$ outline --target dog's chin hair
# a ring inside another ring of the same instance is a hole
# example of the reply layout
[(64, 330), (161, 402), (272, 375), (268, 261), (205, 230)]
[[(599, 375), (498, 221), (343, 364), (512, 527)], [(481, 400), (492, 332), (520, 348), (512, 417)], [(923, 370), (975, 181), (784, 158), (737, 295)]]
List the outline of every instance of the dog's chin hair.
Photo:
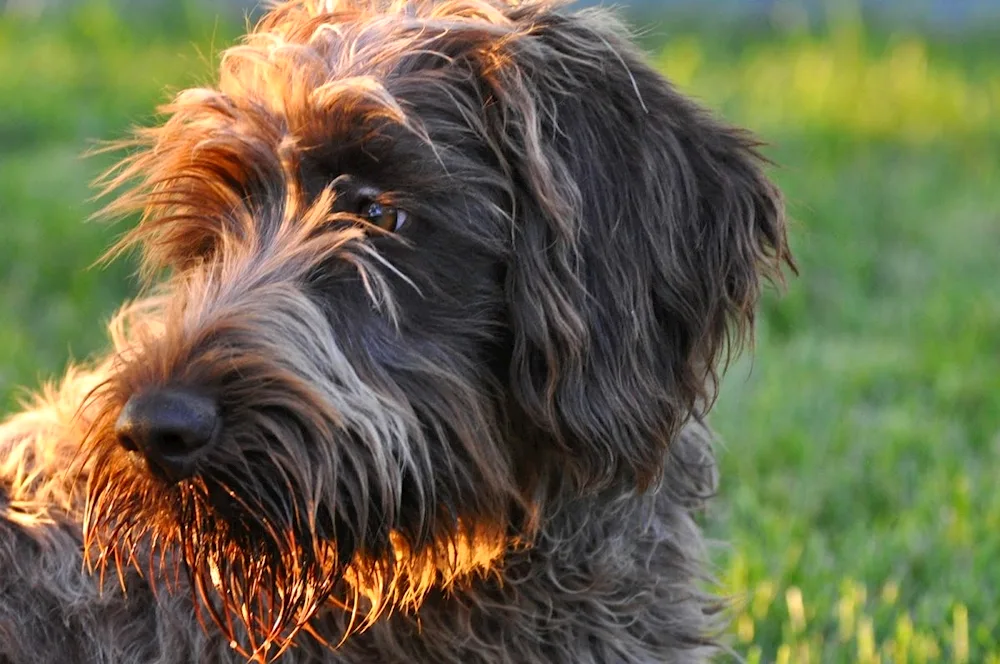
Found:
[(257, 510), (253, 523), (253, 538), (238, 517), (222, 518), (212, 500), (220, 491), (239, 501), (236, 493), (222, 482), (216, 487), (198, 478), (167, 487), (134, 471), (126, 459), (112, 459), (110, 454), (95, 463), (88, 508), (84, 518), (85, 551), (89, 568), (98, 575), (117, 574), (123, 588), (129, 568), (139, 571), (156, 590), (174, 594), (186, 590), (192, 594), (199, 621), (206, 627), (212, 622), (233, 645), (251, 659), (290, 644), (323, 603), (327, 602), (344, 571), (331, 544), (303, 534), (304, 524), (293, 523), (301, 511), (287, 500), (288, 520), (274, 518), (279, 505), (271, 505), (268, 511)]
[[(502, 529), (461, 523), (427, 542), (416, 542), (401, 532), (325, 534), (331, 528), (294, 489), (294, 479), (284, 476), (277, 491), (265, 489), (269, 482), (232, 473), (227, 477), (195, 478), (170, 486), (138, 469), (125, 452), (92, 442), (89, 496), (83, 522), (85, 561), (90, 571), (103, 578), (114, 573), (123, 589), (129, 568), (138, 571), (156, 591), (190, 592), (201, 625), (214, 625), (242, 655), (261, 661), (273, 660), (291, 646), (302, 631), (331, 646), (340, 646), (350, 635), (364, 631), (391, 611), (415, 611), (431, 589), (445, 589), (494, 572), (505, 550), (518, 546)], [(309, 626), (324, 608), (339, 609), (348, 617), (338, 643), (331, 643)], [(275, 467), (287, 466), (287, 460), (272, 458)]]

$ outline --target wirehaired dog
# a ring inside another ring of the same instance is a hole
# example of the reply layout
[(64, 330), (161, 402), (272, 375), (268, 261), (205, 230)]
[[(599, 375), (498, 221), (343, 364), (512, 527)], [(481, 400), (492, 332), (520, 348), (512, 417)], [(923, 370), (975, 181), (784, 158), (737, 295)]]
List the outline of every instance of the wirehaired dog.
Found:
[(183, 91), (166, 109), (163, 125), (137, 132), (130, 155), (104, 179), (112, 215), (142, 214), (119, 248), (138, 247), (150, 286), (111, 323), (112, 352), (88, 369), (77, 369), (0, 428), (0, 661), (10, 663), (350, 662), (523, 663), (696, 662), (717, 651), (720, 604), (703, 588), (703, 546), (693, 516), (715, 489), (716, 473), (704, 418), (728, 354), (750, 338), (761, 285), (791, 264), (780, 194), (766, 178), (753, 138), (712, 118), (653, 71), (609, 14), (513, 0), (296, 0), (274, 7), (241, 44), (225, 52), (216, 86)]

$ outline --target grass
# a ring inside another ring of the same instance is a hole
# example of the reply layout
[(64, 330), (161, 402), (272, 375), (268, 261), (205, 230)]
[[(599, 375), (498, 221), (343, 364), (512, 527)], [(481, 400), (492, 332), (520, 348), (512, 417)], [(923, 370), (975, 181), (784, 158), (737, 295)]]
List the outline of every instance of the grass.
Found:
[[(793, 243), (803, 270), (782, 298), (766, 298), (756, 355), (731, 367), (713, 419), (722, 436), (723, 489), (707, 522), (711, 535), (728, 543), (716, 552), (723, 590), (741, 600), (731, 637), (750, 662), (1000, 662), (1000, 492), (994, 490), (1000, 471), (1000, 76), (992, 32), (959, 37), (891, 33), (849, 19), (819, 29), (714, 33), (691, 28), (646, 37), (653, 56), (683, 89), (764, 136), (795, 220)], [(117, 137), (131, 122), (147, 122), (164, 86), (181, 87), (208, 77), (207, 55), (238, 32), (239, 25), (220, 24), (180, 9), (158, 20), (128, 23), (100, 4), (91, 4), (30, 27), (10, 17), (0, 22), (0, 198), (0, 404), (13, 409), (18, 387), (56, 375), (70, 358), (86, 357), (104, 344), (101, 322), (132, 289), (127, 261), (104, 270), (86, 269), (120, 229), (81, 222), (94, 208), (85, 185), (108, 161), (78, 159), (91, 140)]]

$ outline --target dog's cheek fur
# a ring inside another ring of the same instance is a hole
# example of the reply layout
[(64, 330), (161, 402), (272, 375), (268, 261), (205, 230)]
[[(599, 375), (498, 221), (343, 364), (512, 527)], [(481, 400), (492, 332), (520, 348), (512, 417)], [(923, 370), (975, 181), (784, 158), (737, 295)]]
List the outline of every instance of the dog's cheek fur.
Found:
[(721, 123), (674, 90), (630, 44), (624, 30), (601, 14), (572, 16), (544, 15), (538, 19), (533, 34), (513, 44), (512, 65), (498, 72), (493, 92), (518, 122), (497, 121), (498, 133), (519, 180), (513, 269), (509, 273), (509, 309), (515, 335), (511, 390), (531, 421), (560, 443), (553, 462), (582, 488), (598, 488), (622, 481), (642, 487), (658, 480), (671, 441), (688, 417), (702, 415), (714, 399), (719, 361), (752, 337), (755, 305), (764, 279), (780, 279), (783, 262), (791, 265), (780, 193), (762, 173), (763, 160), (752, 137)]

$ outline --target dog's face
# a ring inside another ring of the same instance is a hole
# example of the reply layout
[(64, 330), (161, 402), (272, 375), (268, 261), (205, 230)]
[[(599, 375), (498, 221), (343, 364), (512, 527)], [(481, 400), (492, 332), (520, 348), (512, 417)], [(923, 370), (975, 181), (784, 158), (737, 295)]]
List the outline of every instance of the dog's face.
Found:
[(140, 247), (150, 273), (166, 268), (170, 276), (144, 307), (124, 312), (113, 375), (93, 397), (100, 407), (89, 445), (91, 465), (87, 533), (106, 561), (142, 567), (180, 559), (206, 609), (229, 635), (249, 637), (249, 647), (288, 643), (325, 601), (360, 603), (371, 619), (386, 607), (416, 603), (426, 590), (491, 566), (514, 539), (529, 540), (555, 503), (589, 491), (633, 491), (656, 483), (678, 428), (710, 401), (719, 354), (749, 336), (762, 277), (777, 275), (788, 255), (780, 199), (763, 174), (750, 137), (714, 121), (649, 68), (606, 14), (572, 15), (548, 6), (469, 0), (386, 4), (376, 0), (302, 0), (277, 7), (245, 41), (225, 54), (216, 87), (184, 91), (168, 109), (164, 125), (139, 133), (140, 150), (109, 177), (110, 188), (137, 182), (111, 209), (144, 214), (127, 241)]

